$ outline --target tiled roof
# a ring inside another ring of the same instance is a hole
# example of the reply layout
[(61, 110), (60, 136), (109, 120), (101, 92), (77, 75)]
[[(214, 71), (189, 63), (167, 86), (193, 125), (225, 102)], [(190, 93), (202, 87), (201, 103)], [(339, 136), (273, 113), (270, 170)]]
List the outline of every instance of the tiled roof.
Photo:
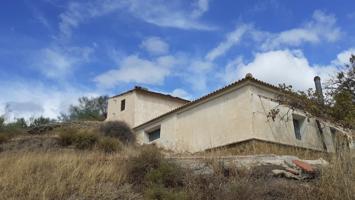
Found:
[(110, 97), (111, 98), (113, 98), (121, 96), (135, 91), (138, 92), (146, 94), (169, 99), (178, 101), (187, 103), (191, 101), (181, 98), (170, 95), (157, 92), (151, 91), (149, 91), (149, 90), (139, 86), (135, 86), (134, 88), (123, 93)]
[(244, 78), (232, 83), (212, 92), (195, 100), (185, 104), (175, 109), (161, 115), (146, 122), (135, 127), (133, 128), (135, 129), (141, 127), (154, 121), (164, 117), (172, 113), (179, 111), (192, 105), (194, 105), (202, 101), (221, 93), (225, 91), (230, 88), (240, 85), (245, 82), (250, 81), (263, 86), (267, 87), (271, 89), (276, 90), (279, 92), (287, 93), (291, 95), (294, 95), (294, 93), (282, 90), (282, 89), (273, 85), (254, 78), (249, 74), (247, 74)]

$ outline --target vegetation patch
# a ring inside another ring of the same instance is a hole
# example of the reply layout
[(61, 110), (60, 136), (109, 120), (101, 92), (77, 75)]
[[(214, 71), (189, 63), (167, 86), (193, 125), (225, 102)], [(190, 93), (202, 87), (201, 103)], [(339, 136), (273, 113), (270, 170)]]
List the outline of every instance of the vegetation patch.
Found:
[(112, 153), (120, 151), (122, 149), (122, 145), (121, 142), (117, 139), (109, 137), (104, 137), (99, 140), (98, 147), (100, 149), (106, 153)]
[(135, 136), (133, 132), (129, 126), (124, 122), (120, 121), (108, 121), (110, 122), (105, 122), (100, 128), (100, 132), (105, 136), (109, 137), (113, 137), (119, 139), (122, 143), (127, 144), (133, 144), (136, 140)]

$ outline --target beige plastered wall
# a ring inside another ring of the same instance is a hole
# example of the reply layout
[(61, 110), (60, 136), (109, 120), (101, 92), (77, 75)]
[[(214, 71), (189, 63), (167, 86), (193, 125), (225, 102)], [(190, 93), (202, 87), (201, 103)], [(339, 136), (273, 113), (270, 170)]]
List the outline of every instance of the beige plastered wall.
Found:
[[(334, 152), (334, 146), (332, 138), (332, 134), (330, 130), (331, 124), (321, 120), (319, 120), (320, 122), (322, 134), (318, 127), (315, 118), (309, 117), (303, 111), (297, 110), (293, 110), (286, 106), (278, 105), (277, 99), (279, 94), (265, 87), (256, 84), (251, 86), (252, 104), (252, 125), (255, 138), (267, 141), (271, 141), (279, 143), (323, 151)], [(301, 139), (296, 139), (293, 122), (293, 118), (304, 119), (300, 130), (301, 134)], [(271, 109), (279, 109), (279, 112), (274, 120), (267, 116)]]
[[(150, 120), (160, 115), (170, 111), (185, 104), (186, 102), (157, 96), (133, 91), (126, 94), (116, 97), (109, 99), (108, 104), (108, 115), (107, 120), (110, 121), (118, 120), (121, 121), (125, 121), (130, 127), (134, 127), (145, 122)], [(121, 102), (124, 98), (126, 102), (125, 110), (121, 111)]]
[[(150, 131), (160, 128), (161, 132), (160, 138), (152, 142), (160, 146), (171, 150), (183, 152), (184, 151), (195, 152), (239, 142), (251, 139), (256, 139), (318, 150), (333, 152), (334, 146), (330, 127), (335, 127), (339, 132), (341, 130), (324, 121), (320, 121), (321, 127), (323, 133), (321, 134), (317, 126), (315, 118), (307, 118), (304, 112), (295, 110), (294, 112), (285, 106), (280, 106), (276, 101), (278, 93), (266, 87), (262, 87), (251, 82), (248, 82), (237, 87), (230, 89), (217, 96), (201, 102), (197, 104), (166, 116), (158, 120), (135, 129), (139, 143), (150, 143), (147, 136)], [(305, 119), (301, 127), (301, 140), (296, 139), (294, 131), (293, 120), (293, 116), (304, 117)], [(280, 113), (276, 117), (275, 121), (267, 117), (268, 112), (275, 107), (280, 109)]]
[(156, 122), (136, 129), (137, 136), (140, 143), (149, 143), (146, 133), (159, 127), (161, 130), (160, 138), (153, 142), (165, 148), (177, 151), (182, 151), (195, 152), (240, 141), (246, 140), (252, 138), (251, 115), (251, 108), (250, 104), (251, 98), (250, 91), (250, 87), (241, 85), (239, 90), (232, 89), (224, 92), (218, 96), (198, 103), (198, 104), (167, 116)]

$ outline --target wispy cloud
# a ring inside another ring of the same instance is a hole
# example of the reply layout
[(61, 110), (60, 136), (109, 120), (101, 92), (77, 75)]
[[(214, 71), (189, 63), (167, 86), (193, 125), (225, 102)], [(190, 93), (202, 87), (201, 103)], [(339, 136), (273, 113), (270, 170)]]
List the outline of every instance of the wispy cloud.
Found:
[(48, 78), (55, 79), (61, 79), (73, 73), (76, 67), (78, 67), (83, 64), (88, 62), (92, 53), (93, 53), (93, 49), (89, 47), (67, 47), (63, 48), (58, 46), (54, 46), (52, 47), (44, 48), (38, 52), (37, 56), (33, 58), (32, 65)]
[(140, 47), (144, 49), (149, 53), (154, 55), (158, 55), (167, 54), (169, 51), (169, 44), (165, 42), (165, 41), (158, 37), (149, 37), (142, 41)]
[(124, 58), (118, 65), (117, 69), (110, 70), (102, 74), (97, 76), (94, 80), (98, 83), (98, 85), (110, 88), (114, 87), (120, 83), (128, 83), (132, 82), (137, 83), (158, 85), (163, 83), (165, 79), (171, 72), (172, 67), (175, 65), (176, 59), (172, 56), (162, 56), (152, 60), (145, 59), (141, 58), (136, 55), (131, 55)]
[(241, 40), (244, 35), (247, 31), (251, 29), (251, 27), (252, 26), (243, 24), (243, 25), (238, 26), (235, 30), (231, 32), (226, 35), (226, 39), (217, 45), (215, 48), (208, 52), (205, 58), (210, 61), (212, 61), (224, 54), (230, 49), (234, 46), (241, 42)]
[(313, 14), (312, 19), (304, 24), (304, 25), (298, 28), (283, 31), (279, 33), (268, 33), (267, 38), (262, 44), (262, 49), (273, 49), (278, 48), (283, 46), (287, 46), (296, 47), (306, 43), (316, 44), (324, 41), (329, 42), (333, 42), (339, 39), (341, 35), (341, 29), (336, 24), (336, 20), (335, 16), (326, 14), (327, 13), (317, 10)]
[(163, 27), (167, 27), (183, 29), (210, 30), (216, 29), (214, 26), (200, 22), (200, 18), (208, 9), (208, 0), (203, 0), (191, 1), (192, 6), (187, 6), (178, 1), (148, 0), (143, 1), (141, 0), (99, 0), (101, 1), (80, 2), (82, 3), (76, 2), (69, 3), (67, 10), (60, 14), (60, 19), (59, 28), (63, 37), (70, 37), (74, 28), (76, 28), (81, 24), (93, 18), (120, 12), (125, 12), (139, 19), (148, 23)]

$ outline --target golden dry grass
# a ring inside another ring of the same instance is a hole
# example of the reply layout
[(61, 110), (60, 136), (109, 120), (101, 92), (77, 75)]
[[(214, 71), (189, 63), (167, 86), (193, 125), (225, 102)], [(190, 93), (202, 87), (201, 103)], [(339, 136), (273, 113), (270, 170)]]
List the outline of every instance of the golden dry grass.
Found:
[(129, 187), (124, 186), (125, 175), (124, 164), (124, 160), (120, 154), (109, 155), (98, 152), (93, 152), (61, 151), (56, 152), (50, 152), (6, 153), (2, 153), (0, 159), (0, 183), (1, 199), (24, 199), (28, 200), (49, 199), (116, 199), (132, 196), (130, 197), (140, 196), (131, 192)]

